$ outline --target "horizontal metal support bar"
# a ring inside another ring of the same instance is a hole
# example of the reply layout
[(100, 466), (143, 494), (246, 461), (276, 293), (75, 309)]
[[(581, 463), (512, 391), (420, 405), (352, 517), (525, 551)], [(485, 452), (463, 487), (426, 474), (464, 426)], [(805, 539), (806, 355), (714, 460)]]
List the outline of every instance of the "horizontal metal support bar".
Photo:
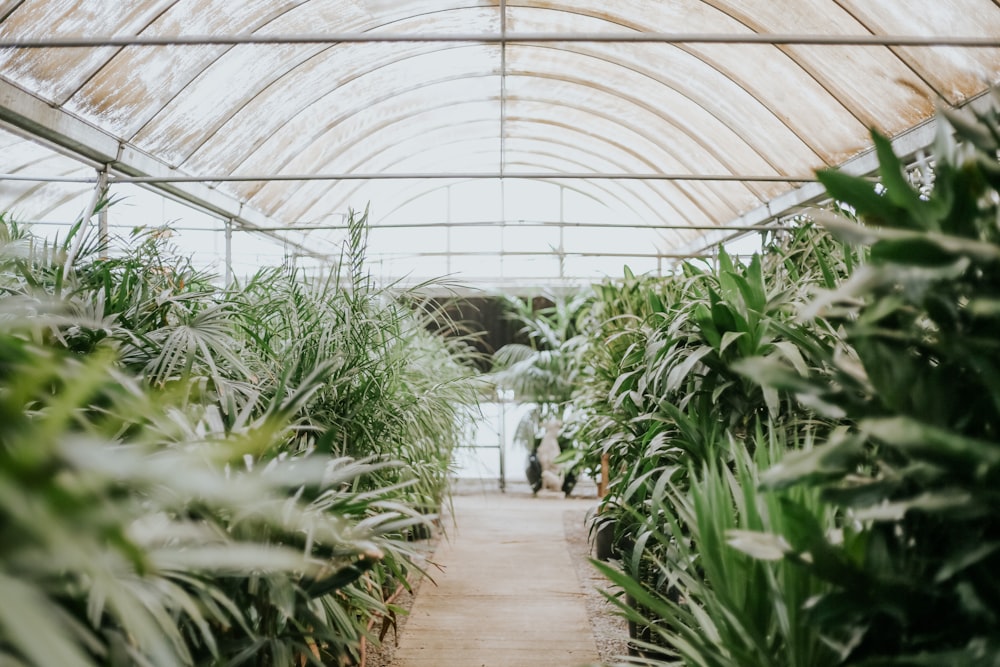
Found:
[(69, 183), (92, 184), (96, 183), (98, 179), (94, 176), (81, 177), (43, 175), (17, 174), (0, 174), (0, 181), (42, 182), (47, 183)]
[[(806, 184), (776, 197), (763, 205), (729, 221), (719, 230), (727, 230), (733, 227), (746, 229), (794, 214), (829, 197), (824, 187), (817, 182)], [(938, 129), (938, 118), (933, 117), (906, 130), (891, 140), (893, 151), (901, 160), (912, 160), (914, 155), (929, 148), (935, 140)], [(877, 155), (873, 147), (839, 165), (838, 170), (856, 176), (876, 179), (875, 173), (879, 166)], [(960, 108), (969, 108), (982, 115), (992, 108), (992, 96), (987, 92), (983, 92), (964, 103)], [(720, 236), (698, 246), (699, 251), (733, 240), (734, 235)], [(695, 246), (686, 246), (690, 250)], [(717, 237), (713, 234), (705, 236)]]
[(594, 257), (627, 258), (672, 259), (684, 259), (704, 256), (701, 254), (693, 255), (689, 253), (652, 253), (626, 252), (622, 253), (614, 252), (579, 252), (554, 250), (544, 251), (461, 251), (395, 252), (378, 253), (369, 249), (369, 260), (373, 261), (380, 257), (393, 258), (442, 257), (540, 257), (556, 259), (563, 257)]
[(611, 173), (573, 172), (560, 173), (548, 172), (446, 172), (424, 173), (409, 172), (405, 173), (347, 173), (325, 174), (263, 174), (231, 175), (211, 174), (196, 176), (169, 175), (163, 176), (113, 176), (112, 183), (186, 183), (309, 181), (412, 180), (489, 180), (512, 179), (535, 180), (617, 180), (758, 182), (804, 183), (817, 181), (815, 176), (781, 175), (713, 174)]
[[(0, 79), (0, 124), (15, 127), (23, 134), (40, 137), (46, 145), (59, 146), (61, 152), (108, 168), (111, 174), (154, 176), (162, 178), (151, 182), (153, 187), (165, 195), (174, 197), (209, 213), (230, 219), (251, 231), (258, 227), (274, 226), (278, 221), (271, 217), (244, 205), (241, 201), (204, 183), (202, 179), (171, 181), (170, 177), (179, 173), (163, 161), (131, 144), (120, 140), (107, 131), (50, 104), (10, 82)], [(282, 243), (305, 251), (309, 250), (287, 239), (276, 239)], [(73, 182), (96, 183), (96, 176), (89, 179)], [(28, 174), (11, 174), (12, 177), (26, 178)], [(55, 179), (39, 178), (34, 180), (42, 182)]]
[(0, 40), (1, 49), (82, 48), (140, 46), (193, 46), (197, 45), (379, 43), (451, 43), (456, 42), (498, 44), (521, 43), (640, 43), (802, 45), (825, 46), (903, 46), (1000, 48), (1000, 37), (894, 35), (845, 35), (777, 33), (589, 32), (578, 33), (536, 32), (421, 34), (411, 33), (346, 32), (342, 33), (283, 34), (184, 35), (163, 36), (137, 35), (90, 37), (10, 38)]
[[(385, 229), (473, 228), (512, 227), (592, 228), (613, 229), (685, 230), (706, 231), (728, 230), (739, 231), (763, 231), (790, 230), (794, 227), (773, 224), (751, 225), (696, 225), (662, 224), (606, 223), (550, 221), (507, 220), (509, 221), (450, 221), (419, 223), (373, 223), (370, 229), (374, 231)], [(349, 228), (344, 224), (332, 225), (292, 225), (273, 228), (264, 228), (258, 231), (345, 231)]]
[[(545, 228), (583, 228), (633, 230), (747, 231), (791, 231), (795, 226), (774, 224), (744, 225), (691, 225), (667, 224), (601, 223), (511, 220), (513, 221), (468, 222), (394, 223), (389, 224), (375, 223), (370, 227), (370, 231), (405, 229), (462, 228)], [(290, 225), (288, 226), (258, 227), (250, 229), (233, 228), (233, 232), (250, 232), (254, 233), (277, 232), (348, 231), (346, 225)], [(204, 227), (164, 225), (175, 231), (192, 231), (218, 233), (225, 231), (221, 220), (218, 227)], [(47, 226), (68, 226), (72, 223), (65, 221), (45, 221), (33, 220), (29, 224)], [(112, 225), (109, 229), (135, 229), (135, 224)]]

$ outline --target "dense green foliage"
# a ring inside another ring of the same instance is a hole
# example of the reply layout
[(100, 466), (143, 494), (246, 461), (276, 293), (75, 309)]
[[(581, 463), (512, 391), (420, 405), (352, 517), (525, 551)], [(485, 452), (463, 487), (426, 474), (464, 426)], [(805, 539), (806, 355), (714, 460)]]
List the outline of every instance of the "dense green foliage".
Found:
[(585, 356), (592, 365), (582, 394), (592, 448), (611, 457), (611, 486), (597, 523), (614, 527), (617, 563), (600, 566), (626, 593), (617, 602), (637, 627), (634, 649), (641, 664), (713, 665), (1000, 665), (1000, 591), (995, 574), (1000, 566), (997, 481), (1000, 468), (1000, 177), (1000, 115), (976, 117), (947, 113), (936, 148), (933, 173), (907, 173), (884, 137), (873, 135), (881, 167), (879, 183), (830, 171), (819, 174), (840, 212), (817, 214), (787, 234), (776, 234), (765, 252), (741, 264), (722, 254), (709, 267), (686, 265), (679, 275), (663, 279), (633, 276), (597, 287)]
[(339, 665), (356, 653), (371, 615), (386, 611), (385, 596), (421, 570), (409, 537), (445, 499), (451, 451), (460, 437), (471, 391), (461, 348), (429, 333), (416, 316), (369, 282), (363, 270), (364, 220), (359, 218), (341, 272), (311, 280), (289, 268), (265, 269), (246, 283), (220, 290), (171, 250), (161, 232), (138, 231), (131, 246), (104, 256), (103, 249), (79, 236), (47, 245), (9, 220), (0, 225), (0, 600), (0, 663), (15, 665)]

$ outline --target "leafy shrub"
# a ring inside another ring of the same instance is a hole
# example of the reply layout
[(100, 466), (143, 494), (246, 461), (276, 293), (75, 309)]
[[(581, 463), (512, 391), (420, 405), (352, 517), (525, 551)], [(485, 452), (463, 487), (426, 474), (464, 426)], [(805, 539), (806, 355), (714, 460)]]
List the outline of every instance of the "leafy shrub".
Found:
[(807, 539), (789, 539), (788, 558), (834, 586), (810, 608), (810, 618), (849, 664), (950, 665), (1000, 665), (1000, 591), (994, 575), (1000, 565), (997, 482), (1000, 469), (1000, 346), (996, 340), (1000, 325), (1000, 230), (998, 220), (1000, 116), (994, 111), (975, 118), (949, 113), (945, 116), (959, 137), (955, 141), (944, 122), (937, 142), (933, 185), (929, 190), (912, 187), (886, 139), (875, 134), (882, 185), (828, 171), (820, 175), (831, 194), (854, 210), (864, 226), (838, 216), (822, 220), (839, 237), (870, 246), (871, 261), (840, 287), (812, 306), (843, 328), (843, 347), (854, 351), (856, 364), (830, 358), (826, 373), (799, 374), (792, 369), (760, 363), (747, 367), (773, 385), (794, 389), (801, 398), (843, 422), (824, 445), (789, 458), (763, 477), (767, 488), (814, 485), (843, 518), (839, 540), (815, 528)]
[[(0, 662), (27, 665), (252, 665), (338, 664), (356, 653), (371, 616), (385, 611), (386, 592), (422, 573), (407, 537), (445, 497), (451, 448), (459, 438), (461, 414), (470, 396), (460, 350), (431, 335), (361, 275), (363, 219), (355, 219), (348, 287), (333, 279), (320, 289), (286, 269), (260, 275), (256, 287), (219, 290), (170, 250), (161, 234), (140, 234), (135, 244), (108, 258), (95, 243), (71, 237), (50, 247), (11, 222), (0, 225), (0, 592)], [(277, 295), (303, 295), (276, 311), (254, 307), (265, 294), (262, 276), (271, 276)]]

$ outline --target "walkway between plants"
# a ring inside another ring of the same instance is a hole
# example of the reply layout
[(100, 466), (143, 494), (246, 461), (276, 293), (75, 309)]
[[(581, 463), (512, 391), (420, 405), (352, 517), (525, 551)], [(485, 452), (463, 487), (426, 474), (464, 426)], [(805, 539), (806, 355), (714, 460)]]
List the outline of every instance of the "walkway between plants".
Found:
[(533, 496), (528, 493), (513, 491), (503, 493), (458, 495), (454, 498), (456, 525), (448, 525), (448, 537), (442, 541), (433, 559), (444, 571), (432, 570), (436, 585), (426, 581), (421, 585), (400, 640), (392, 667), (576, 667), (599, 661), (581, 590), (564, 538), (563, 513), (567, 510), (597, 504), (593, 499), (564, 499), (561, 494)]

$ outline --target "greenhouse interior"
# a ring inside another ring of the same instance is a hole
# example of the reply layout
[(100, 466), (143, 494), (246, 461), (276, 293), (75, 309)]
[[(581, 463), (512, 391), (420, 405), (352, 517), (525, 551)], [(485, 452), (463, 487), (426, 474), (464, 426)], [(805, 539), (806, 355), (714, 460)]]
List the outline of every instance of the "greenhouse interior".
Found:
[(0, 665), (14, 667), (613, 667), (1000, 667), (1000, 88), (1000, 0), (0, 0)]

